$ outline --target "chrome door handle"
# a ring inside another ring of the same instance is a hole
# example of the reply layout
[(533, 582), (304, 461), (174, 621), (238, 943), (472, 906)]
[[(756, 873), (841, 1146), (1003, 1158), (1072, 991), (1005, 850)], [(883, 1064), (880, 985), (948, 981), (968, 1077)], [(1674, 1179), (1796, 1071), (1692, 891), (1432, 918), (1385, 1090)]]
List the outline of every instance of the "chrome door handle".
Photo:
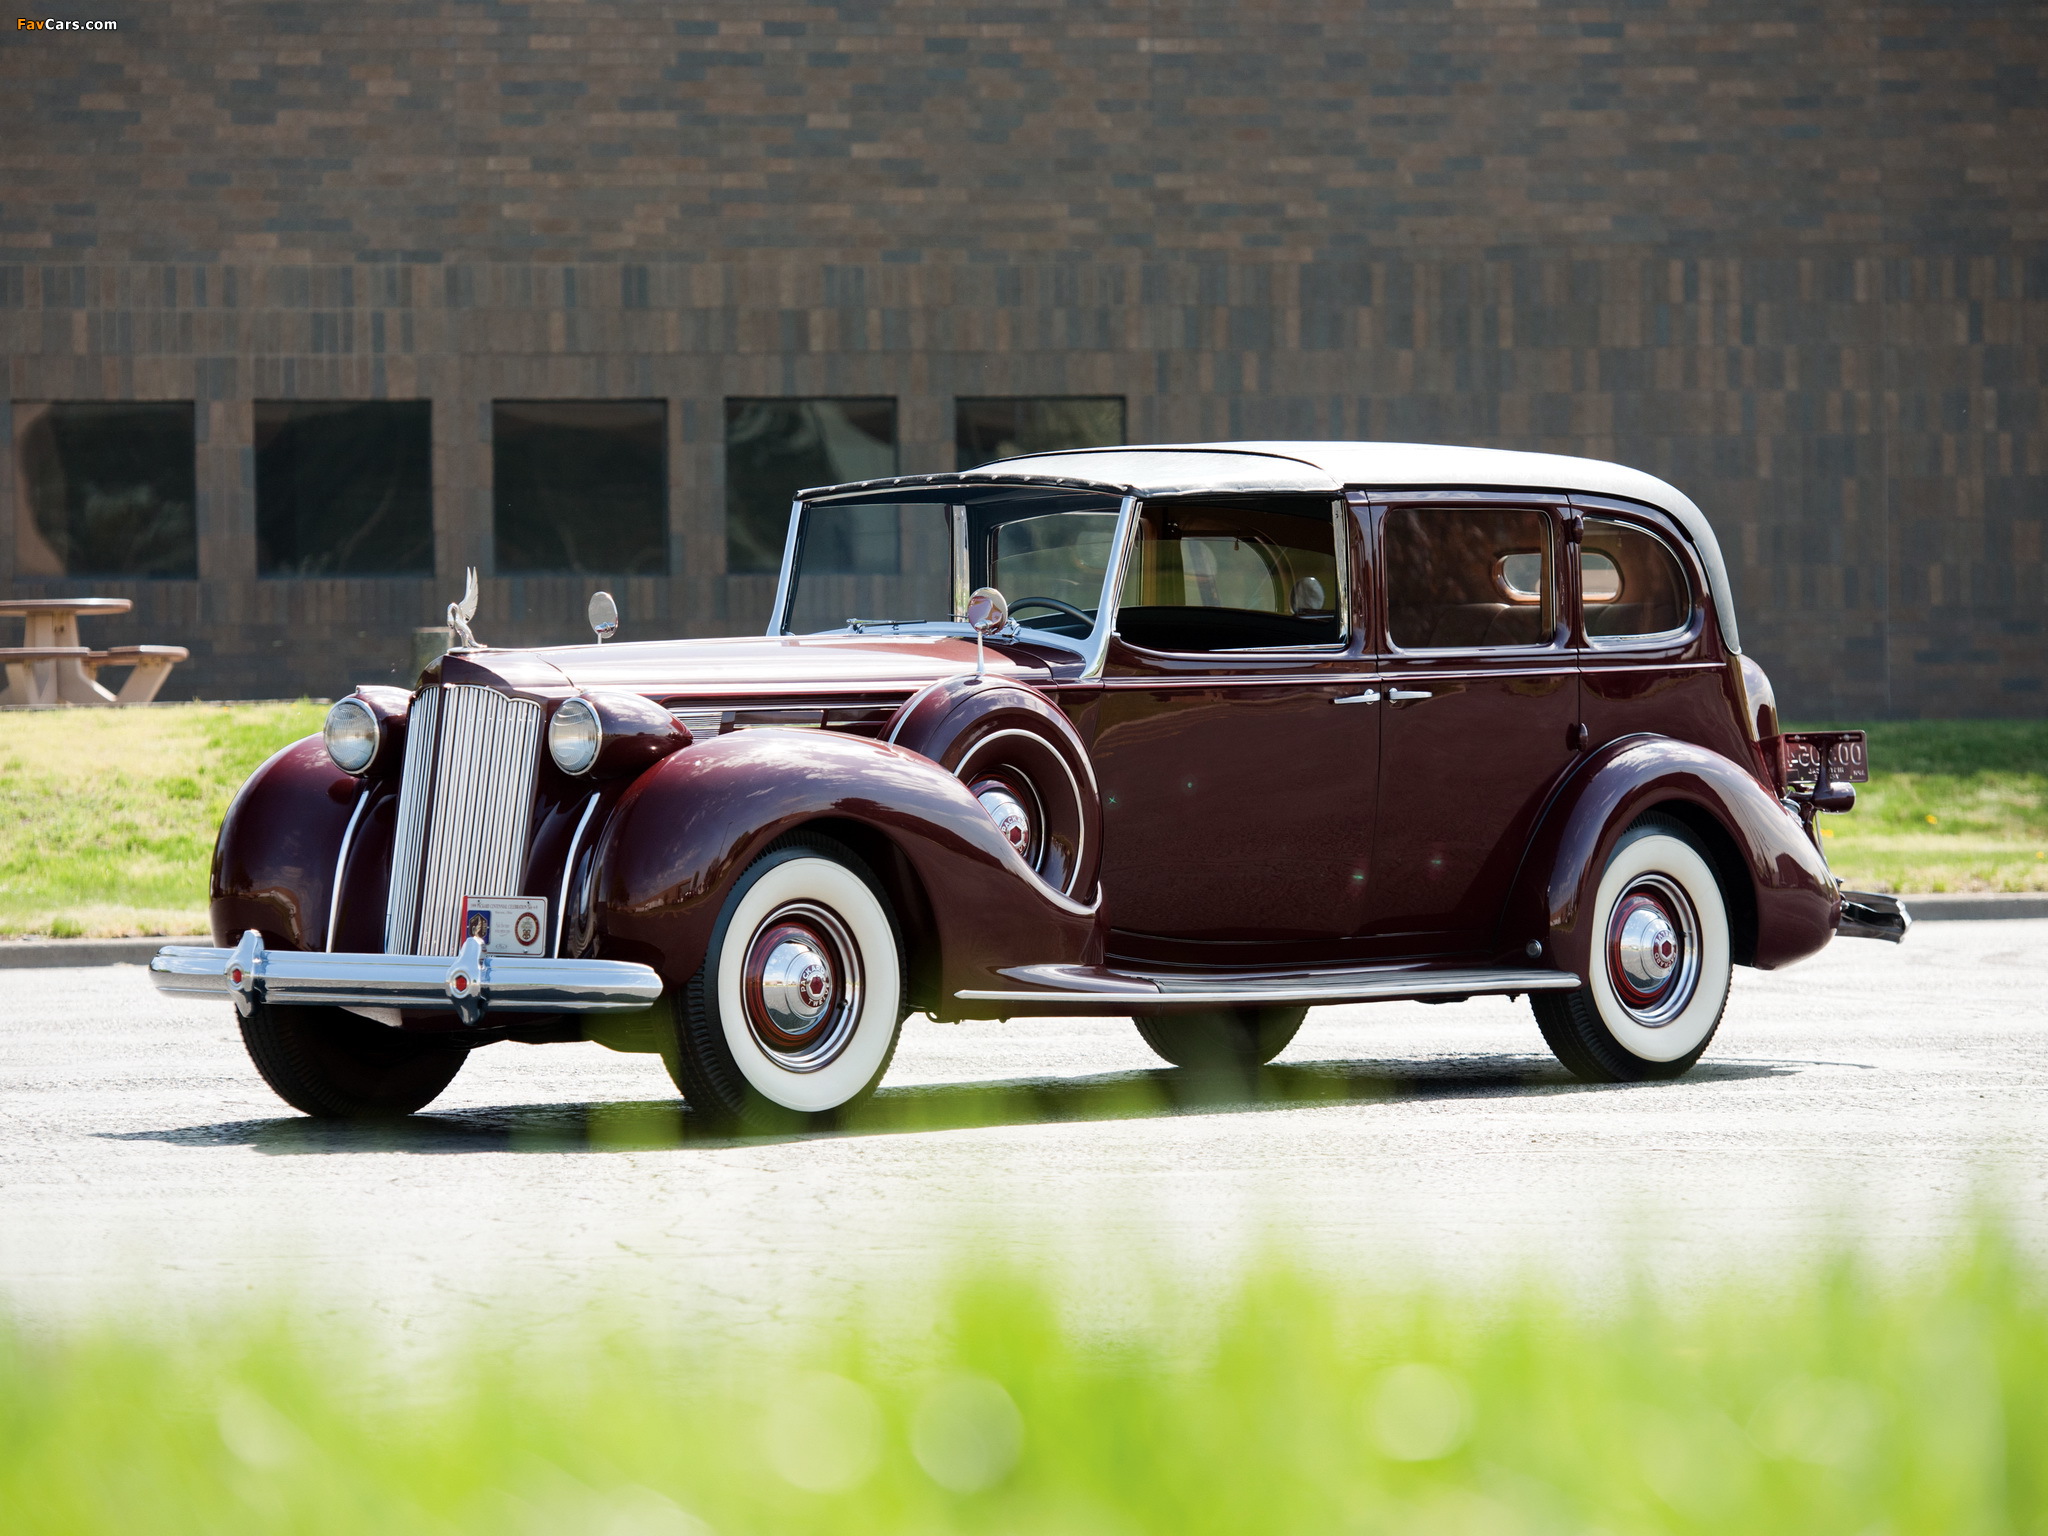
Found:
[(1378, 689), (1368, 688), (1356, 695), (1336, 697), (1332, 702), (1336, 704), (1345, 704), (1362, 703), (1371, 704), (1378, 703), (1382, 697)]
[(1435, 697), (1430, 690), (1407, 690), (1396, 688), (1389, 691), (1389, 697), (1392, 702), (1397, 703), (1423, 701)]

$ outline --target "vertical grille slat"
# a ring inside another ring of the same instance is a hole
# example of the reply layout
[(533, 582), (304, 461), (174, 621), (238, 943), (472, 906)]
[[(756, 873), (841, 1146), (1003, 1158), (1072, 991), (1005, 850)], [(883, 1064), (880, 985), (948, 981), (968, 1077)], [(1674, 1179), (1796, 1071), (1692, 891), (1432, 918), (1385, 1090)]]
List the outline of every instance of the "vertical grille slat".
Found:
[(542, 707), (477, 685), (452, 685), (426, 691), (414, 705), (401, 795), (386, 934), (386, 952), (452, 956), (459, 946), (463, 901), (468, 896), (517, 894), (524, 864), (541, 731)]

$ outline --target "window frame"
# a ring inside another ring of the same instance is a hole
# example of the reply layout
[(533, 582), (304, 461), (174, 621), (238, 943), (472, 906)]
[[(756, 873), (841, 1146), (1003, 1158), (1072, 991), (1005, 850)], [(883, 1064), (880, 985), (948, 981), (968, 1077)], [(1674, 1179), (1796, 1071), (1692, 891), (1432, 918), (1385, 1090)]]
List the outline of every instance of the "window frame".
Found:
[[(1576, 632), (1573, 621), (1579, 610), (1576, 563), (1560, 559), (1560, 550), (1576, 543), (1567, 537), (1575, 512), (1569, 496), (1522, 492), (1491, 492), (1480, 490), (1391, 490), (1372, 492), (1373, 579), (1378, 592), (1377, 640), (1384, 656), (1436, 660), (1453, 657), (1528, 659), (1569, 654)], [(1417, 506), (1432, 506), (1447, 511), (1536, 512), (1544, 517), (1548, 538), (1545, 560), (1550, 579), (1550, 630), (1547, 639), (1527, 644), (1510, 645), (1405, 647), (1395, 642), (1392, 633), (1394, 606), (1386, 554), (1388, 514)]]
[(1655, 539), (1674, 563), (1684, 587), (1688, 610), (1684, 623), (1668, 629), (1618, 636), (1594, 636), (1586, 626), (1586, 606), (1581, 582), (1576, 571), (1577, 629), (1586, 650), (1607, 653), (1632, 650), (1664, 650), (1688, 644), (1702, 632), (1706, 605), (1696, 564), (1687, 554), (1685, 541), (1672, 529), (1663, 526), (1647, 508), (1639, 510), (1576, 500), (1575, 509), (1582, 521), (1579, 547), (1583, 561), (1583, 524), (1597, 520), (1618, 524)]
[(1169, 507), (1178, 503), (1197, 505), (1270, 502), (1282, 498), (1274, 493), (1203, 493), (1181, 496), (1134, 498), (1108, 576), (1104, 600), (1111, 621), (1100, 633), (1126, 648), (1144, 655), (1180, 658), (1284, 656), (1334, 656), (1349, 653), (1361, 628), (1352, 606), (1351, 505), (1341, 492), (1329, 498), (1333, 537), (1332, 558), (1338, 585), (1333, 607), (1340, 624), (1339, 636), (1331, 641), (1289, 646), (1274, 645), (1186, 651), (1156, 648), (1138, 644), (1120, 633), (1117, 626), (1123, 614), (1122, 592), (1148, 512), (1155, 507)]

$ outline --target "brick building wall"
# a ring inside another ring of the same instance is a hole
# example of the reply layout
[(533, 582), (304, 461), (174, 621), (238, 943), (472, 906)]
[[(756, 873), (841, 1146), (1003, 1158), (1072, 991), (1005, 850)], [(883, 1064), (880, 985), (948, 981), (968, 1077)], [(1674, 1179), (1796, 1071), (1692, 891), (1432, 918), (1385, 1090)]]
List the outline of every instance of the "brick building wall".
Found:
[[(874, 0), (744, 6), (410, 0), (350, 4), (159, 0), (97, 5), (115, 33), (9, 32), (0, 59), (0, 342), (6, 401), (172, 399), (198, 402), (198, 580), (31, 580), (15, 570), (15, 477), (0, 474), (0, 590), (128, 594), (137, 608), (87, 638), (191, 645), (170, 692), (216, 697), (335, 691), (404, 670), (412, 625), (433, 623), (471, 563), (486, 573), (479, 634), (495, 642), (579, 639), (588, 579), (492, 576), (490, 401), (505, 398), (662, 398), (669, 403), (670, 571), (616, 582), (630, 638), (756, 628), (773, 581), (724, 571), (723, 400), (731, 396), (894, 396), (905, 472), (952, 467), (952, 400), (961, 395), (1124, 395), (1133, 440), (1318, 436), (1469, 442), (1619, 458), (1679, 483), (1714, 517), (1730, 556), (1746, 639), (1795, 715), (2039, 714), (2048, 709), (2042, 530), (2048, 499), (2048, 27), (2035, 0), (1466, 0), (1013, 0), (993, 5)], [(263, 579), (256, 576), (252, 401), (428, 398), (433, 402), (435, 579)]]

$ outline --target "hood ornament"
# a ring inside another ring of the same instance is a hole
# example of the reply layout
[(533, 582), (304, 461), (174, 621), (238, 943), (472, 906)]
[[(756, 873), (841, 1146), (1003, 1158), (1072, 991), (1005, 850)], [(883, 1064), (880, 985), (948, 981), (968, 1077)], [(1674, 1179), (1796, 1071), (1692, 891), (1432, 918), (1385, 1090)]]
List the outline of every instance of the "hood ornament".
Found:
[(449, 603), (447, 610), (447, 623), (456, 644), (451, 649), (481, 649), (468, 624), (475, 615), (478, 604), (478, 587), (476, 570), (472, 567), (466, 569), (466, 583), (463, 599), (458, 603)]
[(616, 633), (619, 626), (619, 611), (615, 600), (610, 593), (600, 590), (591, 597), (588, 607), (588, 622), (600, 645)]

